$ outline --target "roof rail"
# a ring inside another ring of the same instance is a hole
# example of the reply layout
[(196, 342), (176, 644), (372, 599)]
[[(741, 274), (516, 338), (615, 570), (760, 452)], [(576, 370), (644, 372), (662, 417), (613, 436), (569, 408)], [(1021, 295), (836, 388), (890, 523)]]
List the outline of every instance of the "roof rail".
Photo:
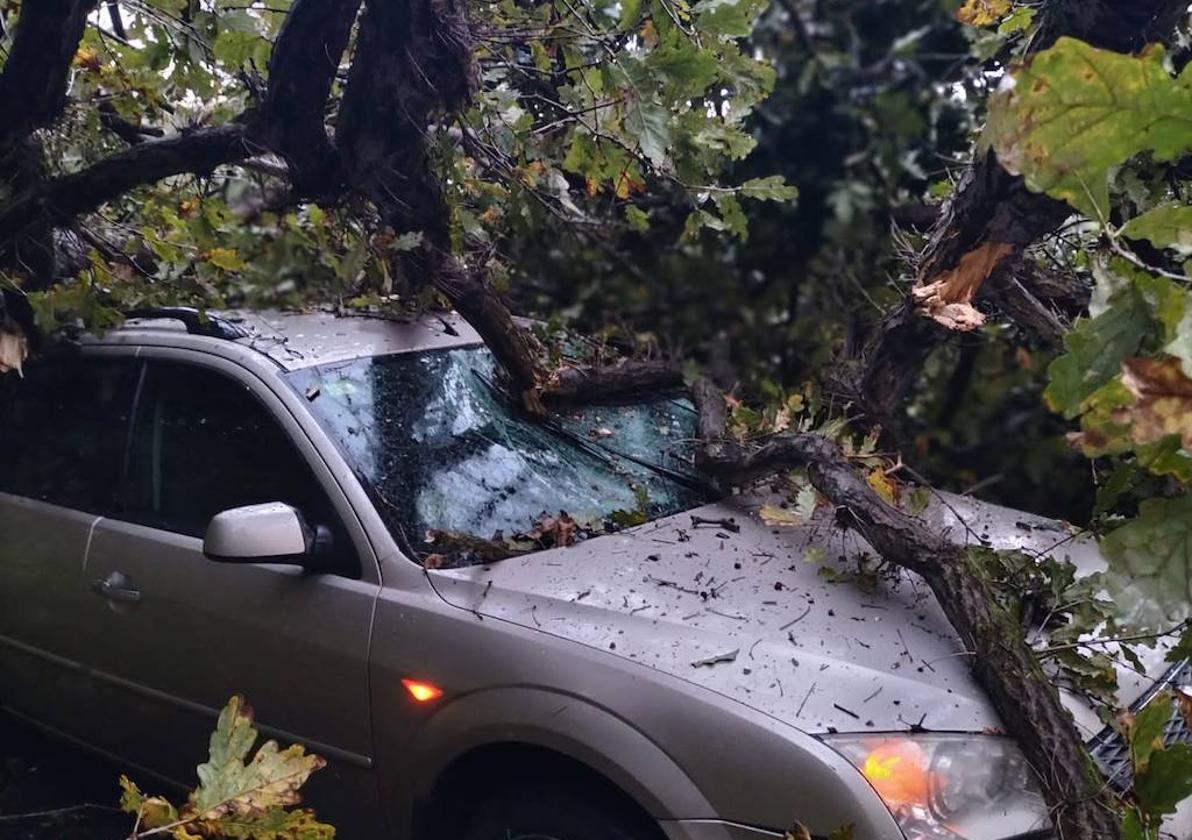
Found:
[(226, 319), (188, 307), (147, 307), (135, 309), (125, 313), (125, 319), (159, 319), (176, 320), (184, 323), (187, 333), (229, 340), (235, 340), (250, 336), (246, 330)]

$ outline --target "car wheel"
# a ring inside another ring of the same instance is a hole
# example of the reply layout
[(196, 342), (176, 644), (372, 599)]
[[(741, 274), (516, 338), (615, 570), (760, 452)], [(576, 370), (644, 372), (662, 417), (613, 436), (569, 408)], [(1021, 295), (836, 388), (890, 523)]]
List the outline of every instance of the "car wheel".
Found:
[(585, 795), (577, 789), (544, 783), (525, 783), (508, 787), (486, 799), (474, 812), (463, 835), (464, 840), (655, 840), (659, 833), (619, 803), (604, 796)]

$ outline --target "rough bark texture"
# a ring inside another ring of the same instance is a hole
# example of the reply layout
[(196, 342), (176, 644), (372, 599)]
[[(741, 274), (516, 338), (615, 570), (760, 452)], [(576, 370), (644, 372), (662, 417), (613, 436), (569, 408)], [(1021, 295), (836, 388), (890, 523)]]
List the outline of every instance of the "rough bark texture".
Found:
[(1120, 820), (1106, 785), (1086, 752), (1078, 730), (1060, 702), (1058, 692), (1026, 644), (1020, 624), (1000, 604), (988, 580), (963, 549), (924, 527), (923, 523), (885, 503), (847, 461), (834, 442), (815, 434), (778, 435), (748, 453), (724, 435), (724, 399), (715, 386), (702, 379), (692, 390), (699, 411), (701, 446), (696, 461), (705, 472), (736, 485), (747, 484), (759, 475), (783, 467), (806, 467), (813, 487), (836, 507), (837, 515), (858, 531), (883, 559), (920, 575), (929, 585), (964, 645), (975, 677), (991, 699), (1010, 735), (1015, 737), (1037, 777), (1062, 840), (1109, 840), (1120, 837)]
[(325, 128), (327, 103), (361, 0), (298, 0), (292, 6), (280, 31), (269, 65), (270, 82), (262, 110), (263, 140), (287, 161), (293, 188), (296, 195), (318, 197), (337, 192), (342, 183), (340, 160)]
[(402, 256), (402, 268), (411, 287), (433, 284), (477, 330), (510, 375), (528, 410), (542, 412), (538, 388), (542, 378), (531, 337), (515, 325), (507, 308), (480, 270), (467, 267), (453, 252), (447, 211), (438, 177), (430, 165), (425, 135), (436, 111), (457, 109), (469, 100), (477, 84), (470, 32), (461, 0), (411, 0), (405, 3), (370, 3), (361, 19), (356, 50), (341, 108), (336, 138), (351, 185), (374, 202), (383, 217), (397, 232), (421, 231), (422, 246)]
[(683, 387), (683, 378), (680, 369), (674, 363), (650, 361), (627, 361), (617, 365), (599, 366), (570, 366), (556, 371), (544, 386), (543, 394), (550, 403), (582, 402), (586, 403), (612, 400), (629, 395), (670, 391)]
[[(980, 288), (988, 279), (1004, 279), (1006, 267), (1016, 265), (1023, 251), (1059, 226), (1072, 212), (1066, 205), (1047, 196), (1028, 191), (1021, 178), (1004, 171), (991, 151), (979, 157), (964, 175), (951, 200), (945, 204), (920, 261), (914, 286), (919, 290), (945, 279)], [(841, 391), (879, 421), (887, 422), (904, 399), (929, 353), (948, 338), (951, 331), (923, 326), (914, 297), (910, 297), (884, 320), (864, 346), (858, 358), (846, 364), (836, 384)], [(1100, 47), (1132, 53), (1153, 42), (1170, 43), (1179, 22), (1187, 18), (1188, 6), (1184, 0), (1051, 0), (1042, 7), (1043, 27), (1032, 43), (1032, 50), (1044, 49), (1066, 34)], [(975, 277), (957, 271), (967, 256), (987, 247), (1008, 246), (992, 265), (980, 265)], [(1008, 307), (1004, 313), (1012, 317), (1017, 313)]]
[[(0, 178), (12, 194), (36, 189), (45, 175), (40, 144), (31, 135), (34, 130), (49, 125), (60, 115), (65, 103), (66, 82), (71, 62), (86, 25), (86, 14), (95, 6), (95, 0), (41, 0), (24, 4), (0, 79), (0, 112), (6, 116), (0, 126)], [(42, 219), (38, 224), (26, 225), (22, 236), (0, 240), (0, 266), (37, 284), (47, 284), (53, 276), (54, 242), (52, 226)], [(27, 308), (16, 304), (13, 293), (5, 292), (0, 314), (7, 310), (18, 319)]]
[(95, 0), (36, 0), (23, 4), (13, 43), (0, 78), (0, 112), (6, 116), (0, 128), (0, 145), (7, 146), (26, 137), (35, 129), (49, 125), (58, 117), (64, 107), (67, 75), (86, 24), (86, 16), (95, 5)]

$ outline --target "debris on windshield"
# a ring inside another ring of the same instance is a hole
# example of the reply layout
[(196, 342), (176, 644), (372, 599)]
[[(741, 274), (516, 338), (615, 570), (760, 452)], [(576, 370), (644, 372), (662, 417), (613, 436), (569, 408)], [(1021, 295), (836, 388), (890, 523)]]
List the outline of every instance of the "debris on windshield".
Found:
[(489, 540), (462, 533), (435, 529), (429, 529), (425, 535), (424, 542), (436, 550), (422, 559), (425, 568), (447, 568), (457, 565), (479, 564), (498, 561), (525, 552), (503, 540)]
[(730, 663), (736, 660), (739, 653), (739, 649), (734, 649), (731, 651), (716, 655), (705, 659), (697, 660), (692, 662), (692, 667), (709, 667), (723, 663)]
[(590, 431), (590, 436), (597, 438), (605, 438), (613, 436), (614, 432), (609, 428), (601, 426), (594, 428)]
[(321, 391), (320, 386), (316, 384), (312, 384), (304, 391), (305, 398), (309, 401), (313, 401), (319, 396)]
[(525, 536), (543, 548), (563, 547), (573, 545), (578, 538), (580, 531), (580, 526), (571, 516), (564, 511), (560, 511), (557, 517), (543, 512)]

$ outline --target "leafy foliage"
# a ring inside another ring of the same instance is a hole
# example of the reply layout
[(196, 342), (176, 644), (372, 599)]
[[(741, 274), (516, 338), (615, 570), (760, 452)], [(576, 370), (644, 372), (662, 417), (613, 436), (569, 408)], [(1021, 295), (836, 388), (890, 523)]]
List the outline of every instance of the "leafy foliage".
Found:
[[(1169, 619), (1186, 617), (1192, 600), (1188, 526), (1192, 519), (1188, 488), (1192, 483), (1192, 316), (1192, 281), (1176, 267), (1192, 241), (1192, 215), (1180, 187), (1141, 188), (1145, 176), (1192, 147), (1192, 78), (1187, 71), (1173, 77), (1160, 48), (1133, 57), (1095, 48), (1073, 39), (1062, 39), (1018, 71), (1010, 88), (995, 97), (986, 136), (1005, 166), (1024, 175), (1029, 186), (1063, 200), (1099, 224), (1103, 238), (1093, 266), (1097, 282), (1089, 319), (1081, 320), (1064, 339), (1066, 353), (1049, 366), (1048, 406), (1081, 422), (1082, 431), (1072, 439), (1091, 457), (1118, 456), (1125, 465), (1113, 473), (1119, 483), (1127, 483), (1130, 469), (1166, 478), (1165, 498), (1142, 499), (1136, 518), (1116, 523), (1101, 545), (1112, 566), (1107, 580), (1127, 617), (1141, 625), (1156, 627)], [(1111, 489), (1100, 509), (1109, 511), (1123, 497), (1120, 489)], [(1128, 221), (1116, 228), (1109, 220), (1123, 215)]]
[(221, 713), (215, 732), (211, 735), (209, 760), (198, 767), (199, 785), (179, 810), (162, 797), (147, 797), (128, 777), (121, 777), (122, 809), (138, 818), (133, 839), (169, 833), (176, 840), (200, 840), (204, 838), (225, 838), (229, 840), (332, 840), (335, 829), (317, 821), (312, 811), (294, 808), (300, 801), (299, 790), (313, 773), (326, 765), (322, 758), (307, 754), (298, 744), (283, 750), (271, 739), (251, 753), (258, 738), (251, 709), (241, 697), (233, 697)]
[(1173, 78), (1164, 65), (1164, 51), (1154, 48), (1137, 57), (1097, 49), (1073, 38), (1061, 38), (1054, 47), (1038, 54), (1016, 75), (1011, 89), (995, 97), (989, 127), (989, 138), (1007, 169), (1024, 175), (1029, 186), (1057, 197), (1094, 219), (1109, 219), (1108, 177), (1109, 169), (1145, 151), (1159, 161), (1169, 161), (1192, 145), (1192, 73)]
[(1152, 626), (1186, 617), (1192, 609), (1192, 497), (1186, 496), (1175, 499), (1148, 499), (1141, 503), (1138, 517), (1110, 532), (1101, 543), (1110, 564), (1110, 570), (1106, 580), (1123, 610), (1138, 623)]

